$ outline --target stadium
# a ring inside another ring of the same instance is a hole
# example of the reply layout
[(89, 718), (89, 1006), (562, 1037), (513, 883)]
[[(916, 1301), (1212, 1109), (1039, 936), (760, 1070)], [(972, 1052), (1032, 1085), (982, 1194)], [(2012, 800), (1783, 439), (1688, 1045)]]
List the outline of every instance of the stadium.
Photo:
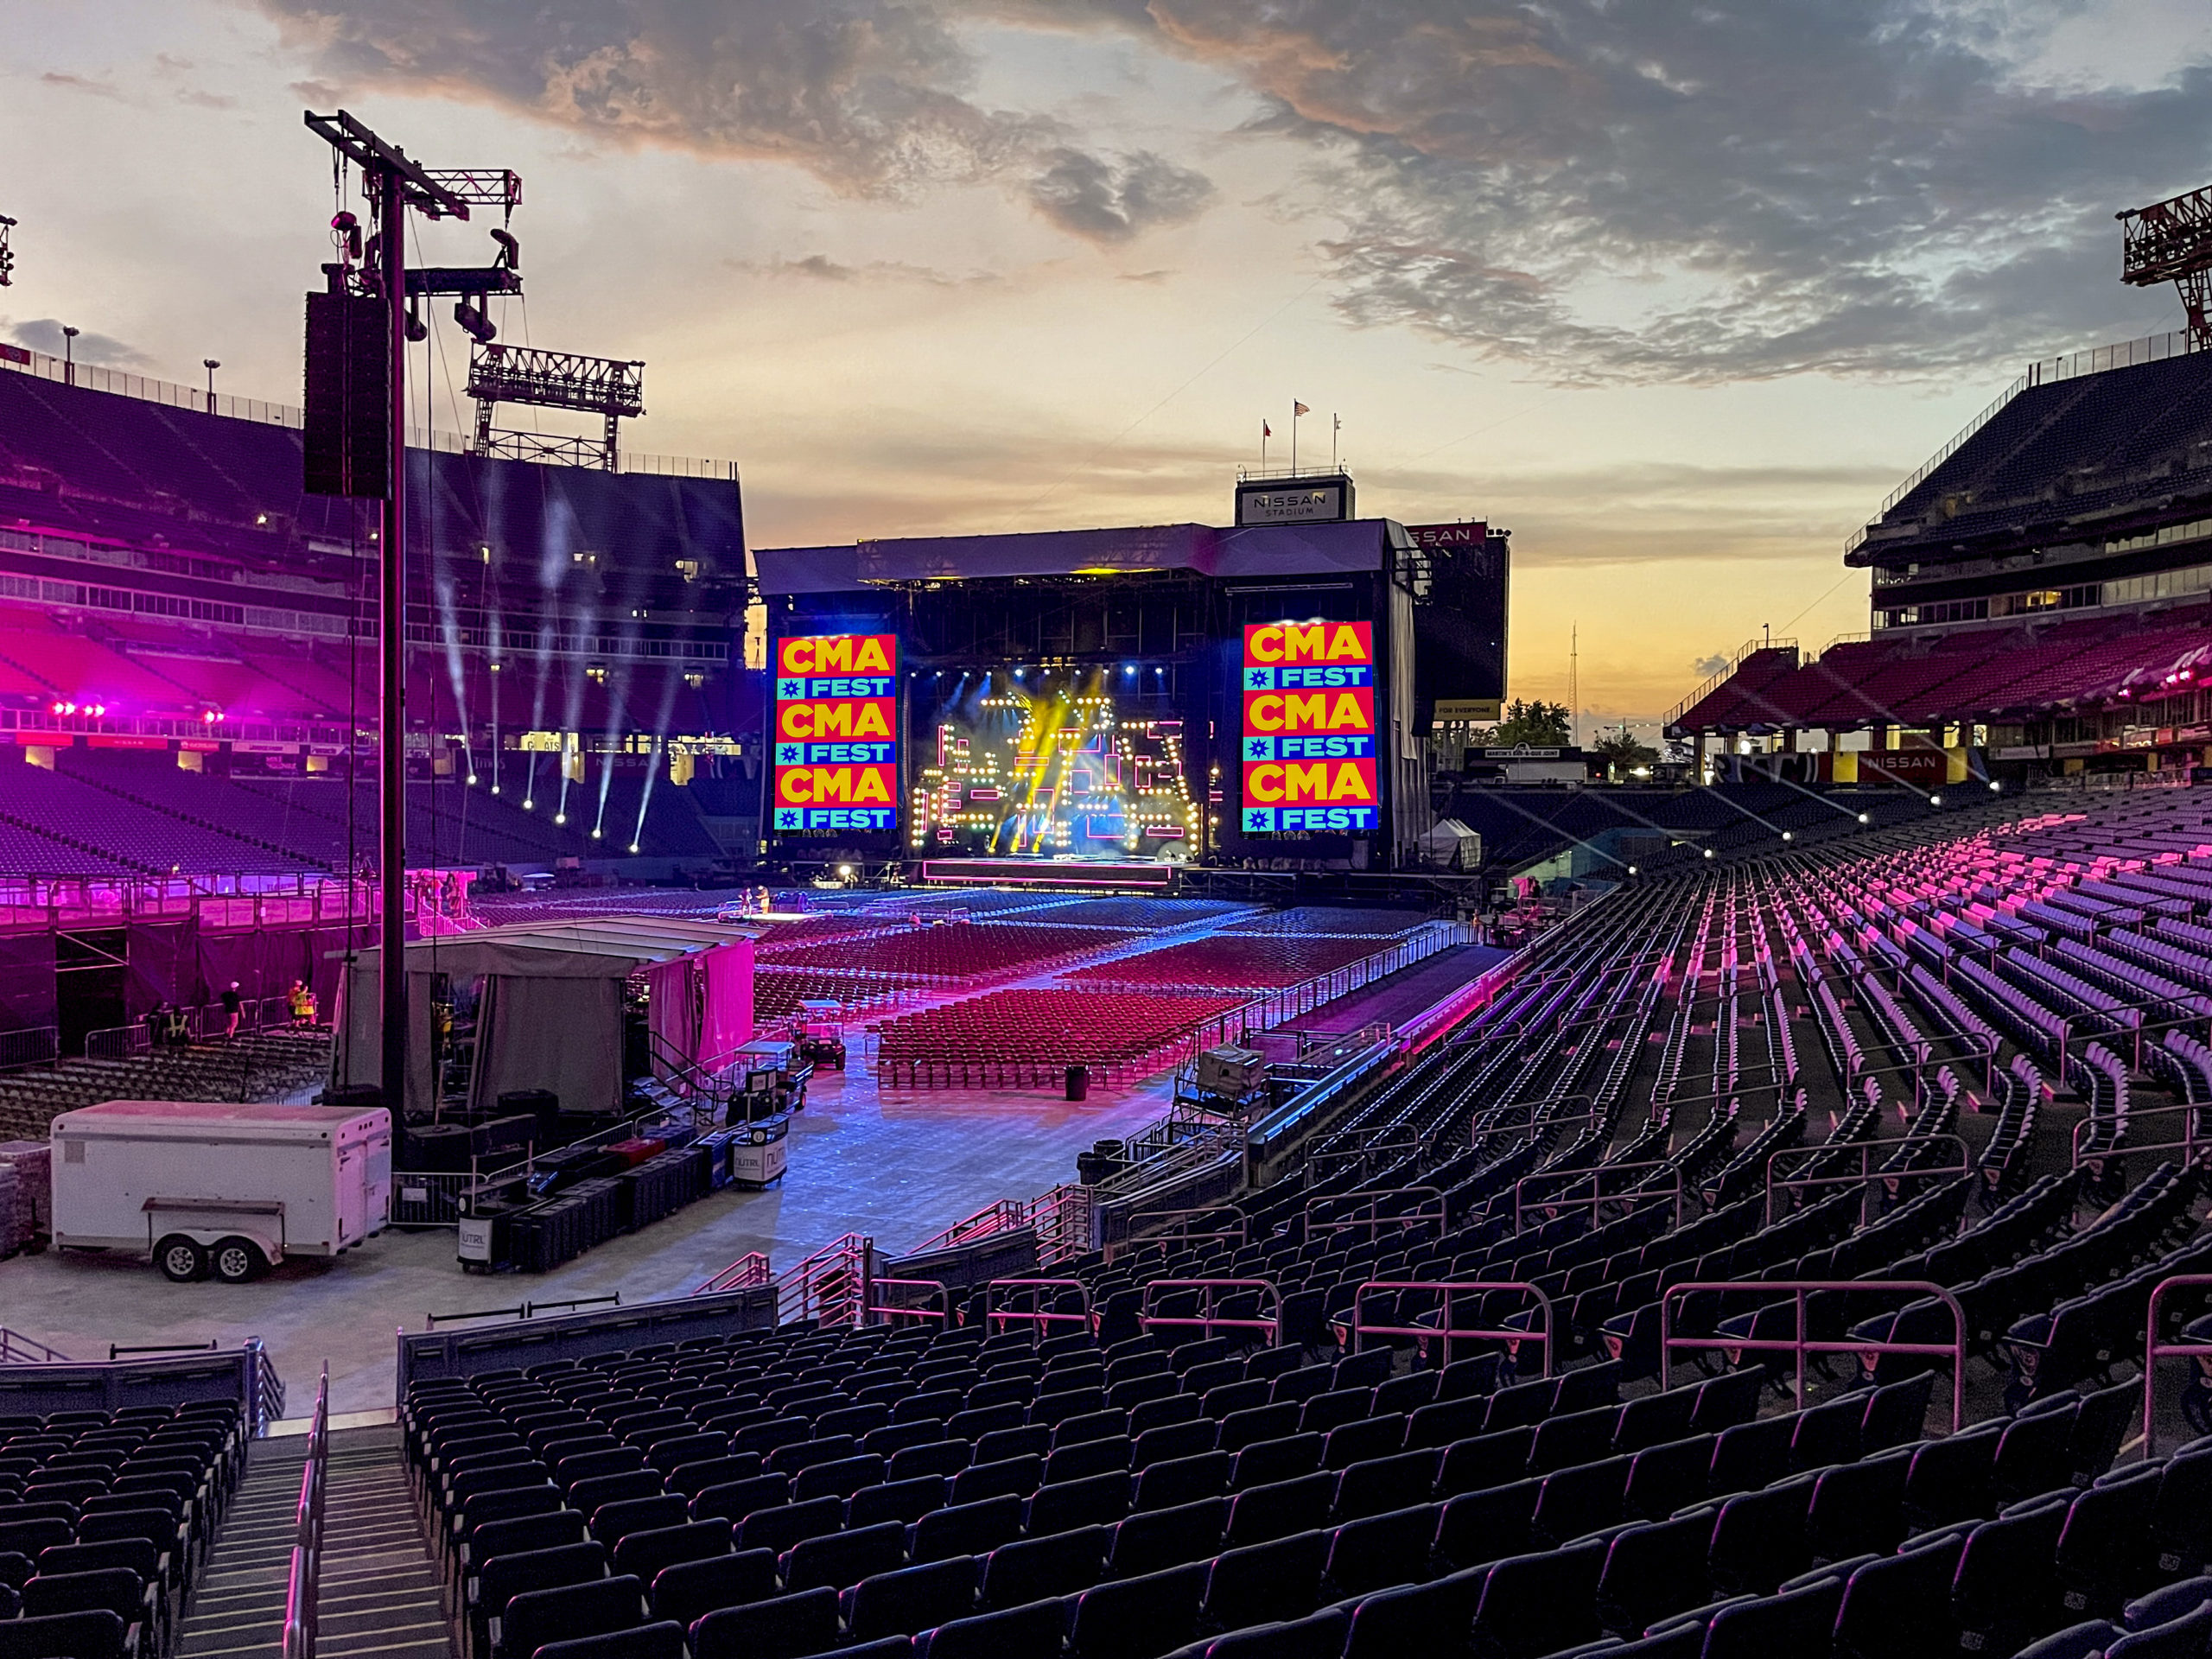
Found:
[[(309, 118), (364, 188), (307, 300), (302, 404), (255, 404), (8, 346), (0, 367), (0, 1659), (1200, 1659), (2202, 1655), (2212, 1636), (2212, 357), (2204, 192), (2126, 216), (2130, 280), (2183, 283), (2190, 330), (2037, 363), (1888, 499), (1841, 555), (1871, 576), (1863, 637), (1748, 645), (1667, 717), (1676, 757), (1617, 777), (1576, 746), (1485, 741), (1507, 696), (1510, 532), (1358, 514), (1350, 468), (1249, 470), (1221, 490), (1226, 520), (754, 545), (736, 466), (633, 454), (645, 365), (502, 343), (479, 304), (520, 288), (512, 236), (486, 268), (410, 264), (409, 219), (516, 207), (514, 175), (429, 169), (349, 115)], [(434, 295), (470, 334), (471, 434), (409, 430), (410, 347)], [(515, 404), (601, 422), (583, 437), (501, 428)]]

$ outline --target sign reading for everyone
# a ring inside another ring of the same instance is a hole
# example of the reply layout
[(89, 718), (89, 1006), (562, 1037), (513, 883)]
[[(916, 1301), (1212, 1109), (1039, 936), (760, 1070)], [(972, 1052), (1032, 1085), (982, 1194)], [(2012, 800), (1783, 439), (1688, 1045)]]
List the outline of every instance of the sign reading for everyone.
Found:
[(772, 830), (782, 836), (828, 837), (857, 832), (884, 833), (896, 829), (898, 794), (898, 641), (891, 632), (786, 637), (777, 641), (773, 691)]
[(1243, 701), (1241, 826), (1245, 834), (1371, 833), (1379, 823), (1375, 664), (1372, 625), (1367, 622), (1313, 621), (1247, 625), (1244, 630), (1242, 679)]

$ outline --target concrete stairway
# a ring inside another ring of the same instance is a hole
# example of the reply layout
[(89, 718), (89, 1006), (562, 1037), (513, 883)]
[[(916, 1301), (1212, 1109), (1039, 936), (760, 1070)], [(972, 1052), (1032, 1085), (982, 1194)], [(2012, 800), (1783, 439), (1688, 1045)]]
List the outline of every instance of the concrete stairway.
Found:
[[(316, 1659), (453, 1659), (449, 1632), (440, 1607), (438, 1584), (408, 1491), (396, 1427), (338, 1431), (331, 1436), (330, 1481), (327, 1494)], [(306, 1443), (304, 1436), (256, 1442), (248, 1469), (180, 1633), (179, 1659), (278, 1659), (293, 1523)]]

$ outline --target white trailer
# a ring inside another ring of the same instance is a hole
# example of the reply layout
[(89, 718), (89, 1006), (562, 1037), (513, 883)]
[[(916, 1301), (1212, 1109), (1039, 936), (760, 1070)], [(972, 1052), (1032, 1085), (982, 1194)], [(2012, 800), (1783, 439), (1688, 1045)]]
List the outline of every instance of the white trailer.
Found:
[(112, 1101), (61, 1114), (52, 1121), (53, 1243), (57, 1249), (135, 1252), (150, 1258), (169, 1280), (181, 1283), (212, 1274), (227, 1282), (242, 1283), (288, 1256), (332, 1257), (382, 1230), (388, 1221), (392, 1160), (391, 1121), (385, 1110), (219, 1103)]

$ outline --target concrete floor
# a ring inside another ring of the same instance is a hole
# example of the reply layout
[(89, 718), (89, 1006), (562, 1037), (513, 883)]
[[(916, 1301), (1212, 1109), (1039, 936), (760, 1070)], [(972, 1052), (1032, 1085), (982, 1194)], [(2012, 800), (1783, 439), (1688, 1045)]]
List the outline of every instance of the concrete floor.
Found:
[(451, 1230), (384, 1234), (334, 1262), (290, 1262), (252, 1285), (170, 1284), (142, 1262), (50, 1252), (0, 1262), (0, 1322), (79, 1359), (106, 1359), (109, 1344), (216, 1343), (225, 1348), (259, 1335), (289, 1387), (292, 1410), (309, 1406), (320, 1363), (330, 1362), (334, 1412), (371, 1411), (393, 1404), (395, 1331), (424, 1329), (424, 1315), (620, 1293), (626, 1303), (683, 1294), (748, 1251), (765, 1250), (779, 1270), (849, 1230), (865, 1232), (887, 1250), (903, 1251), (999, 1198), (1029, 1198), (1074, 1176), (1075, 1154), (1097, 1138), (1124, 1135), (1163, 1113), (1169, 1083), (1164, 1078), (1130, 1091), (1095, 1090), (1089, 1103), (1073, 1105), (1045, 1090), (938, 1090), (880, 1095), (872, 1075), (858, 1068), (847, 1074), (819, 1073), (792, 1128), (790, 1173), (778, 1189), (715, 1194), (639, 1233), (613, 1239), (549, 1275), (474, 1275), (459, 1268)]

